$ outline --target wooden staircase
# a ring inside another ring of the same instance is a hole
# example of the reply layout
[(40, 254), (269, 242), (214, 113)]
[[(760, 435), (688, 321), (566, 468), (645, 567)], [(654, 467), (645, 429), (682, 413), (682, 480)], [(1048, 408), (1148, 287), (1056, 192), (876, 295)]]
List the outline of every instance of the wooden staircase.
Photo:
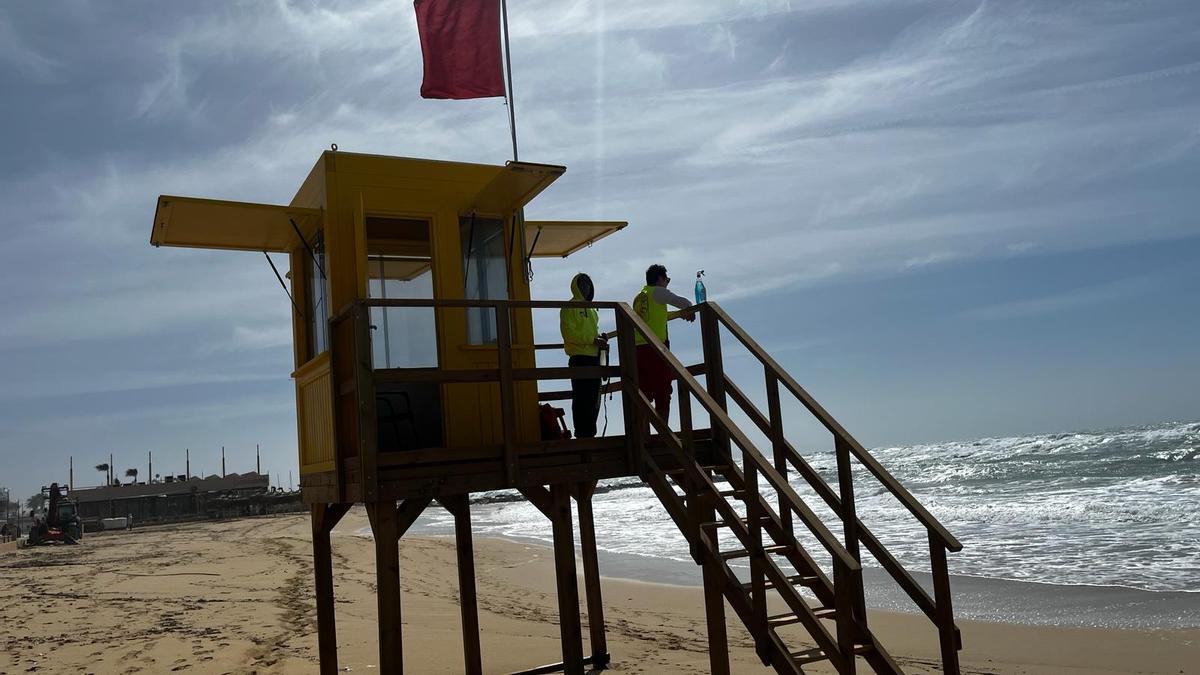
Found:
[[(862, 664), (879, 673), (901, 673), (901, 668), (869, 629), (859, 549), (864, 547), (931, 621), (938, 631), (944, 673), (959, 673), (960, 634), (953, 617), (945, 551), (960, 551), (961, 544), (754, 341), (714, 303), (699, 306), (704, 347), (703, 384), (668, 351), (636, 314), (623, 305), (617, 315), (626, 433), (643, 469), (641, 474), (688, 541), (692, 557), (704, 572), (712, 673), (728, 673), (728, 654), (724, 628), (724, 602), (736, 613), (753, 638), (761, 661), (780, 673), (801, 674), (805, 665), (826, 661), (839, 673), (855, 673)], [(930, 595), (856, 516), (852, 467), (855, 459), (872, 479), (898, 499), (928, 532), (934, 594)], [(783, 391), (795, 398), (833, 435), (839, 485), (835, 491), (785, 438), (780, 398)], [(680, 431), (673, 431), (636, 386), (634, 333), (642, 334), (672, 368), (679, 386)], [(768, 409), (764, 414), (724, 373), (720, 342), (723, 329), (743, 345), (764, 369)], [(836, 515), (839, 539), (788, 483), (789, 471), (796, 471)], [(710, 417), (713, 451), (701, 461), (693, 440), (692, 400)], [(767, 437), (773, 456), (764, 455), (730, 417), (727, 407), (730, 400)], [(678, 467), (665, 471), (645, 448), (649, 429), (666, 445)], [(806, 530), (805, 541), (815, 540), (818, 546), (810, 551), (797, 536), (798, 526)], [(748, 560), (749, 580), (739, 577), (737, 564)], [(820, 556), (833, 573), (830, 579), (814, 556)]]

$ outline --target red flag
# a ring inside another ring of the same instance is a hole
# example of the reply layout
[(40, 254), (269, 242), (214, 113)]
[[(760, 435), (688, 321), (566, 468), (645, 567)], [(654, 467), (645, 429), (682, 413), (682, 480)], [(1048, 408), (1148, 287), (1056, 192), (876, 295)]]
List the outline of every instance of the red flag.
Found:
[(415, 0), (414, 4), (423, 56), (424, 74), (421, 90), (422, 98), (463, 99), (505, 96), (500, 44), (500, 0)]

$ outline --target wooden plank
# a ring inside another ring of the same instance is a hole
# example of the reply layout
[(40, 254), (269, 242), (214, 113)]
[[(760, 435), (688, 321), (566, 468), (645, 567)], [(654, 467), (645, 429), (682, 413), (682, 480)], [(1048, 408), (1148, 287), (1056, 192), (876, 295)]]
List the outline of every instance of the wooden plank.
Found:
[[(710, 672), (714, 675), (730, 675), (729, 654), (722, 583), (722, 575), (717, 567), (718, 563), (713, 557), (705, 560), (702, 567), (703, 587), (710, 666)], [(711, 493), (703, 499), (704, 504), (699, 515), (705, 521), (715, 519), (715, 512), (711, 500), (719, 498)]]
[(627, 471), (631, 474), (641, 474), (640, 459), (645, 447), (646, 422), (641, 419), (640, 409), (634, 401), (638, 393), (638, 381), (636, 348), (633, 323), (630, 317), (632, 312), (627, 305), (622, 304), (623, 310), (616, 312), (617, 335), (624, 424), (627, 443)]
[(529, 500), (542, 514), (553, 522), (556, 517), (555, 505), (553, 497), (550, 491), (541, 485), (533, 485), (519, 489), (519, 492)]
[(581, 366), (577, 367), (552, 367), (530, 368), (520, 368), (512, 370), (513, 378), (520, 381), (535, 380), (601, 379), (620, 376), (620, 370), (619, 366)]
[(498, 382), (500, 378), (500, 369), (460, 369), (420, 368), (394, 368), (392, 369), (377, 369), (373, 371), (373, 375), (375, 383), (384, 384), (425, 383), (465, 383)]
[(378, 495), (377, 459), (378, 453), (375, 390), (371, 361), (372, 355), (367, 309), (361, 305), (356, 305), (352, 320), (355, 340), (353, 360), (355, 371), (358, 438), (358, 451), (361, 475), (359, 481), (364, 498), (368, 502), (376, 500)]
[(960, 668), (958, 660), (958, 651), (961, 647), (961, 636), (954, 622), (951, 600), (951, 590), (946, 558), (946, 551), (943, 544), (934, 533), (930, 531), (929, 538), (932, 577), (934, 583), (937, 614), (936, 624), (938, 629), (943, 671), (944, 675), (958, 675)]
[(515, 429), (517, 422), (514, 398), (515, 394), (512, 355), (512, 339), (508, 307), (496, 308), (495, 312), (497, 335), (497, 351), (500, 374), (500, 394), (501, 420), (506, 472), (506, 476), (510, 485), (515, 485), (519, 468), (515, 435)]
[(454, 516), (458, 575), (459, 581), (459, 596), (464, 652), (464, 662), (465, 672), (469, 675), (480, 675), (482, 671), (480, 633), (469, 501), (466, 494), (440, 498), (438, 502)]
[[(852, 468), (850, 460), (850, 451), (847, 444), (843, 439), (835, 437), (835, 451), (841, 503), (842, 508), (839, 514), (841, 518), (846, 548), (852, 557), (861, 562), (859, 542), (858, 522), (854, 492)], [(859, 587), (855, 589), (855, 620), (865, 626), (867, 621), (865, 602), (865, 592), (861, 585), (861, 574), (853, 576), (859, 583)]]
[(606, 637), (597, 548), (592, 507), (592, 499), (596, 484), (594, 480), (577, 484), (575, 489), (577, 502), (581, 551), (583, 566), (592, 664), (603, 668), (609, 661)]
[(329, 504), (316, 504), (311, 507), (313, 551), (313, 560), (318, 636), (319, 668), (321, 675), (332, 675), (338, 671), (335, 611), (330, 532), (332, 525), (327, 525), (331, 515)]
[(432, 498), (425, 497), (423, 498), (412, 498), (406, 499), (400, 504), (396, 510), (397, 514), (397, 539), (400, 539), (415, 522), (428, 506), (432, 502)]
[[(769, 417), (769, 430), (767, 434), (772, 444), (775, 470), (787, 481), (787, 448), (783, 428), (783, 422), (780, 401), (778, 380), (770, 370), (766, 368), (766, 383)], [(786, 500), (781, 495), (777, 503), (782, 525), (788, 532), (792, 532), (792, 511), (786, 507)], [(726, 379), (725, 386), (727, 391), (732, 395), (733, 385)]]
[(561, 647), (565, 675), (583, 675), (584, 671), (580, 614), (575, 562), (575, 556), (569, 491), (566, 485), (558, 484), (550, 487), (553, 515), (552, 519)]
[(375, 543), (380, 672), (403, 674), (403, 664), (400, 572), (398, 543), (399, 535), (396, 504), (390, 502), (368, 502), (366, 506)]

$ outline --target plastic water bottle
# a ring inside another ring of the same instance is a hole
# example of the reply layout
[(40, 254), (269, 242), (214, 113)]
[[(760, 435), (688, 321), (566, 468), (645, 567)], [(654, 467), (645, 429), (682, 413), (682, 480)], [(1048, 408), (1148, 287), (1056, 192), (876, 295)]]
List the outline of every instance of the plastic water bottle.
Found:
[(702, 278), (705, 273), (704, 270), (700, 270), (696, 273), (695, 292), (695, 298), (697, 305), (706, 302), (706, 289)]

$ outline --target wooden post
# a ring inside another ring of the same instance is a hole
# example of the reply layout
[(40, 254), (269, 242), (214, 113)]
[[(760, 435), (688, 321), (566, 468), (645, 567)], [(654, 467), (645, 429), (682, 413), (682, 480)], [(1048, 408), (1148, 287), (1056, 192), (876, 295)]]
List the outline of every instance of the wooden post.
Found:
[[(702, 344), (705, 367), (705, 381), (707, 391), (717, 405), (723, 410), (727, 410), (727, 404), (723, 366), (720, 342), (720, 323), (712, 308), (705, 304), (700, 311)], [(732, 452), (728, 434), (713, 420), (710, 424), (712, 431), (714, 446), (724, 452), (725, 456), (732, 461)]]
[(401, 598), (398, 541), (399, 535), (397, 508), (394, 502), (368, 502), (366, 506), (375, 542), (376, 560), (380, 673), (394, 673), (399, 675), (403, 673)]
[[(685, 505), (690, 521), (691, 532), (687, 533), (690, 553), (694, 561), (699, 565), (704, 565), (701, 539), (702, 533), (700, 523), (705, 522), (703, 505), (700, 498), (701, 484), (690, 471), (685, 471), (683, 485), (685, 492)], [(684, 451), (692, 461), (696, 461), (690, 391), (685, 387), (680, 387), (679, 394), (680, 418), (680, 439)]]
[(478, 675), (482, 673), (480, 633), (478, 614), (476, 583), (473, 554), (473, 546), (468, 496), (464, 494), (439, 498), (439, 502), (454, 516), (459, 588), (459, 593), (464, 652), (464, 672), (470, 675)]
[(352, 315), (354, 343), (353, 362), (356, 398), (359, 451), (360, 481), (363, 499), (368, 503), (378, 500), (378, 431), (374, 376), (369, 324), (369, 310), (361, 304), (355, 304)]
[(592, 506), (592, 499), (596, 485), (595, 481), (580, 483), (577, 487), (577, 503), (586, 599), (588, 618), (592, 665), (596, 668), (605, 668), (610, 660), (607, 647), (604, 616)]
[(960, 671), (958, 659), (958, 651), (961, 647), (961, 638), (958, 630), (954, 623), (951, 599), (951, 590), (944, 544), (929, 532), (929, 543), (932, 574), (936, 607), (937, 622), (943, 670), (944, 675), (958, 675)]
[(637, 397), (639, 392), (634, 324), (625, 312), (630, 311), (627, 307), (623, 307), (616, 312), (617, 335), (624, 423), (627, 446), (627, 472), (641, 474), (641, 456), (644, 449), (645, 424), (637, 404)]
[(579, 611), (579, 602), (576, 573), (570, 498), (567, 485), (551, 485), (551, 494), (554, 510), (553, 527), (554, 549), (564, 672), (568, 675), (583, 675), (582, 633)]
[(577, 586), (569, 488), (565, 484), (551, 485), (549, 490), (540, 486), (529, 486), (518, 490), (551, 521), (553, 530), (553, 543), (559, 612), (560, 637), (563, 660), (562, 671), (568, 675), (582, 675), (584, 665), (578, 591)]
[(337, 650), (330, 533), (335, 525), (351, 506), (350, 504), (317, 504), (311, 506), (311, 518), (314, 558), (314, 568), (318, 634), (318, 649), (321, 675), (331, 675), (337, 672)]
[[(853, 483), (853, 478), (849, 444), (839, 436), (835, 436), (835, 450), (838, 473), (842, 522), (846, 550), (856, 561), (861, 562), (858, 523)], [(867, 619), (865, 600), (865, 589), (861, 586), (864, 582), (860, 571), (854, 578), (856, 585), (854, 606), (855, 618), (865, 626)]]
[[(779, 382), (778, 378), (770, 368), (766, 366), (766, 385), (768, 401), (768, 415), (774, 458), (774, 464), (777, 471), (786, 481), (788, 472), (787, 449), (787, 444), (783, 434), (783, 422), (780, 403)], [(790, 536), (793, 532), (793, 513), (784, 495), (779, 494), (779, 513), (782, 527)]]
[(753, 624), (750, 632), (755, 638), (756, 651), (765, 666), (770, 664), (770, 645), (768, 641), (767, 604), (765, 577), (766, 554), (763, 549), (761, 521), (764, 515), (759, 497), (758, 469), (754, 461), (746, 460), (743, 454), (744, 487), (747, 495), (746, 505), (747, 525), (750, 541), (747, 549), (750, 554), (749, 561), (751, 581), (751, 603), (753, 615)]
[[(723, 580), (718, 561), (713, 559), (705, 562), (702, 568), (710, 663), (710, 674), (715, 675), (730, 675), (729, 656), (724, 601), (722, 590)], [(713, 521), (716, 515), (710, 500), (720, 498), (710, 492), (705, 498), (709, 503), (705, 504), (703, 516), (705, 521)], [(709, 536), (701, 531), (700, 536)], [(714, 540), (717, 534), (711, 533)]]
[(514, 399), (515, 394), (514, 385), (512, 355), (512, 338), (510, 325), (509, 308), (508, 303), (496, 303), (493, 305), (497, 332), (497, 348), (499, 375), (499, 389), (501, 409), (501, 419), (505, 461), (506, 481), (509, 486), (517, 485), (519, 467), (515, 436), (516, 419)]

